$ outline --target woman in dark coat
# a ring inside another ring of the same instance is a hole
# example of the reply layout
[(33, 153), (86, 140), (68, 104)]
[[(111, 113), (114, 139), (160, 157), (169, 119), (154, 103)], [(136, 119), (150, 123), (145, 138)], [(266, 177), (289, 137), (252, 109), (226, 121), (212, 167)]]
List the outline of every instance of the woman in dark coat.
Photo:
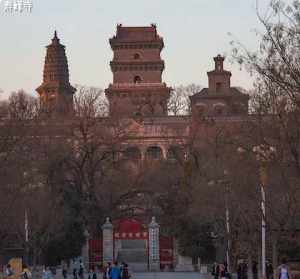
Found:
[(129, 279), (130, 278), (130, 274), (128, 268), (128, 264), (125, 263), (123, 266), (122, 273), (122, 279)]

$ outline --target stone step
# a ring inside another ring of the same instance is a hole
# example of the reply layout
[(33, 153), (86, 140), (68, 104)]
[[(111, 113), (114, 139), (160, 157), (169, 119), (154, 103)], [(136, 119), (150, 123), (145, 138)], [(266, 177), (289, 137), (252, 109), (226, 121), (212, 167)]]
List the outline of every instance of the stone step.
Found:
[(120, 262), (133, 263), (147, 263), (148, 261), (148, 255), (147, 250), (137, 249), (123, 249), (118, 252), (117, 260)]
[(122, 240), (122, 249), (146, 249), (146, 240)]
[(148, 263), (142, 263), (132, 262), (128, 262), (128, 264), (130, 272), (143, 272), (148, 271)]

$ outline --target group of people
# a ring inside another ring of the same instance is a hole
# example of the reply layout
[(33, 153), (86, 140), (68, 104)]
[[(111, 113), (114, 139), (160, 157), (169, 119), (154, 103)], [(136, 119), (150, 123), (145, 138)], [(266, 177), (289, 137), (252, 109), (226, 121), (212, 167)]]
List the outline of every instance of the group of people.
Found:
[[(214, 263), (213, 267), (212, 274), (214, 277), (214, 279), (221, 279), (230, 278), (230, 274), (228, 271), (227, 265), (226, 263), (222, 264)], [(249, 269), (247, 262), (244, 260), (240, 260), (237, 267), (237, 279), (248, 279), (248, 267)], [(284, 258), (278, 268), (278, 278), (281, 279), (291, 279), (290, 272), (288, 267), (287, 262)], [(274, 279), (273, 272), (273, 267), (271, 262), (267, 260), (266, 265), (266, 279)], [(253, 279), (257, 279), (259, 278), (258, 273), (258, 263), (254, 261), (253, 260), (251, 268)]]
[[(266, 261), (266, 279), (272, 279), (273, 277), (273, 266), (271, 262), (270, 261)], [(252, 269), (253, 279), (258, 279), (258, 263), (255, 261), (253, 261), (252, 264)], [(244, 278), (247, 279), (247, 275), (245, 276), (239, 278), (242, 279)], [(246, 271), (247, 273), (247, 269), (246, 267)], [(245, 264), (247, 268), (247, 266), (245, 263), (244, 266)]]
[[(118, 262), (114, 262), (113, 264), (109, 263), (104, 267), (103, 274), (103, 279), (128, 279), (132, 276), (131, 275), (129, 271), (128, 264), (124, 263), (124, 262), (120, 265), (119, 266)], [(84, 279), (84, 267), (82, 261), (80, 261), (79, 267), (73, 269), (73, 279)], [(95, 269), (91, 269), (88, 273), (88, 279), (98, 279), (97, 274)], [(68, 279), (68, 272), (66, 267), (63, 267), (62, 271), (62, 275), (64, 279)], [(45, 279), (52, 279), (50, 278), (42, 278)]]
[(5, 271), (5, 277), (7, 277), (8, 278), (13, 276), (14, 275), (14, 271), (11, 266), (10, 264), (7, 264)]
[(44, 270), (43, 268), (42, 279), (51, 279), (53, 278), (53, 274), (50, 268), (51, 267), (45, 266)]
[[(77, 278), (84, 279), (84, 266), (82, 260), (80, 260), (79, 265), (79, 266), (77, 269), (76, 266), (73, 270), (73, 279), (79, 279)], [(67, 278), (67, 270), (65, 266), (62, 271), (62, 274), (64, 278), (65, 279)]]
[[(29, 269), (28, 269), (26, 265), (23, 265), (22, 268), (22, 272), (20, 274), (20, 278), (23, 279), (30, 279), (32, 278), (32, 274)], [(15, 274), (14, 270), (13, 269), (10, 264), (7, 264), (5, 271), (5, 277), (8, 278), (12, 278)]]
[(219, 264), (215, 262), (213, 266), (212, 274), (214, 278), (215, 279), (226, 279), (224, 278), (230, 279), (230, 273), (228, 271), (228, 267), (227, 263)]
[(112, 264), (110, 263), (106, 264), (108, 265), (104, 268), (103, 275), (103, 279), (127, 279), (131, 278), (131, 275), (129, 271), (128, 264), (127, 264), (123, 262), (119, 267), (119, 265), (117, 261)]
[[(259, 278), (258, 271), (258, 263), (255, 261), (253, 261), (251, 267), (249, 267), (247, 263), (243, 260), (241, 260), (238, 265), (237, 272), (237, 278), (240, 279), (248, 279), (248, 269), (251, 268), (253, 279), (257, 279)], [(266, 279), (273, 279), (273, 266), (271, 262), (267, 260), (265, 269), (266, 271)]]

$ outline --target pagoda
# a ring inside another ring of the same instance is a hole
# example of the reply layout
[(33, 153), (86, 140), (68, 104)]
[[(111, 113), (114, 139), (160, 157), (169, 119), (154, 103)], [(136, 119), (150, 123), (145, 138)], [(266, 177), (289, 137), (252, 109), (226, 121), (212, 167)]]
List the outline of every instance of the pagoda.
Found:
[(45, 114), (51, 114), (51, 116), (57, 116), (62, 115), (64, 116), (73, 114), (73, 96), (76, 90), (75, 88), (71, 86), (69, 80), (69, 76), (68, 63), (65, 51), (65, 46), (61, 44), (56, 31), (55, 31), (53, 39), (51, 44), (46, 47), (47, 51), (45, 59), (43, 77), (43, 83), (35, 90), (39, 93), (42, 111)]
[(105, 90), (109, 103), (111, 116), (116, 114), (129, 117), (138, 115), (143, 116), (167, 116), (167, 104), (170, 94), (170, 89), (162, 80), (162, 74), (165, 67), (164, 62), (161, 58), (161, 52), (164, 46), (163, 38), (158, 35), (156, 27), (153, 23), (151, 26), (143, 27), (125, 27), (118, 24), (116, 35), (109, 40), (113, 53), (113, 59), (110, 64), (113, 75), (113, 83)]

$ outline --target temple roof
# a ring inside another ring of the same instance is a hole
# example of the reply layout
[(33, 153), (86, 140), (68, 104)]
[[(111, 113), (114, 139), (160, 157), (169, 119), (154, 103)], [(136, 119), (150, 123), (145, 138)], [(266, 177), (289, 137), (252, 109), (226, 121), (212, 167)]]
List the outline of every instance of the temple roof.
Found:
[(191, 96), (190, 95), (190, 99), (207, 99), (211, 98), (216, 99), (214, 98), (233, 97), (245, 98), (249, 99), (249, 95), (241, 92), (238, 88), (234, 87), (230, 87), (229, 91), (219, 92), (215, 92), (211, 91), (207, 88), (204, 88), (199, 92)]
[(114, 40), (128, 42), (132, 41), (137, 42), (150, 42), (158, 40), (162, 40), (162, 39), (157, 33), (156, 25), (152, 24), (151, 26), (140, 26), (136, 27), (128, 26), (122, 26), (121, 24), (117, 26), (117, 31), (116, 35), (111, 39)]

